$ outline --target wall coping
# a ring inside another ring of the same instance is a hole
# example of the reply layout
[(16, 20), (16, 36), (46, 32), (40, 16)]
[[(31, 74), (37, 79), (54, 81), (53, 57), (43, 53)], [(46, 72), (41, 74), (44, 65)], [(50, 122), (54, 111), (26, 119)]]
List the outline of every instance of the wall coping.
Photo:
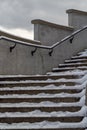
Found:
[(3, 36), (16, 40), (29, 43), (41, 45), (41, 42), (36, 40), (33, 40), (25, 38), (20, 37), (9, 33), (4, 31), (0, 30), (0, 36)]
[(32, 20), (31, 23), (34, 24), (40, 24), (47, 25), (52, 27), (66, 30), (73, 31), (74, 28), (73, 27), (61, 25), (53, 23), (46, 21), (38, 19), (34, 19), (36, 20)]
[(70, 9), (66, 10), (66, 13), (77, 13), (83, 15), (87, 15), (87, 12), (74, 9)]

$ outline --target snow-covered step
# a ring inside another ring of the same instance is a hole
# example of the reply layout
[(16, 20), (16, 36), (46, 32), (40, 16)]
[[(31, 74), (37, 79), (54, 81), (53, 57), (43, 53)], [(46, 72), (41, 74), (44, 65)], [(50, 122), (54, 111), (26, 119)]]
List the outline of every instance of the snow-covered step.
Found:
[(81, 107), (85, 105), (85, 96), (86, 95), (82, 96), (78, 102), (68, 102), (70, 103), (64, 102), (58, 102), (60, 103), (49, 101), (43, 101), (38, 103), (36, 102), (32, 103), (26, 102), (12, 103), (8, 102), (9, 103), (4, 102), (6, 103), (0, 103), (0, 108), (7, 107), (11, 108), (12, 107), (18, 107), (16, 108), (23, 107), (61, 107), (59, 106), (64, 107), (69, 107), (73, 106), (71, 107), (76, 106), (80, 106)]
[(49, 112), (56, 111), (56, 112), (60, 111), (65, 112), (66, 111), (71, 112), (75, 112), (81, 110), (81, 106), (67, 106), (69, 105), (62, 107), (64, 106), (29, 106), (25, 107), (27, 106), (24, 106), (20, 107), (22, 106), (16, 107), (16, 105), (13, 107), (9, 107), (5, 106), (7, 107), (4, 106), (0, 107), (0, 111), (1, 113), (8, 112), (29, 112), (37, 110), (44, 112)]
[(66, 64), (59, 64), (59, 68), (68, 67), (76, 67), (87, 66), (87, 63), (68, 63)]
[(87, 59), (87, 50), (82, 51), (84, 52), (79, 52), (77, 55), (72, 57), (72, 59)]
[[(50, 72), (46, 73), (49, 75), (69, 75), (67, 76), (72, 75), (78, 75), (78, 76), (87, 74), (87, 70), (83, 70), (76, 69), (72, 70), (64, 72), (60, 72), (56, 73)], [(57, 68), (52, 68), (55, 69)]]
[[(37, 81), (34, 80), (30, 81), (32, 80), (19, 81), (0, 81), (0, 84), (23, 84), (32, 83), (30, 84), (34, 83), (38, 84), (43, 83), (49, 83), (53, 84), (51, 83), (55, 84), (53, 83), (64, 82), (75, 82), (76, 80), (76, 84), (78, 80), (79, 82), (82, 78), (86, 77), (87, 77), (87, 75), (85, 75), (76, 79), (68, 79), (62, 78), (54, 80), (50, 79), (49, 79), (45, 81), (44, 80), (40, 81), (41, 80), (35, 80)], [(87, 78), (86, 78), (86, 79), (87, 79)]]
[(83, 49), (85, 50), (79, 52), (79, 53), (76, 54), (82, 56), (87, 56), (87, 49)]
[[(12, 111), (11, 107), (12, 108), (14, 108), (19, 111), (21, 109), (19, 108), (24, 108), (25, 111), (27, 110), (25, 108), (30, 108), (31, 111), (36, 109), (33, 108), (38, 108), (38, 107), (42, 110), (43, 110), (48, 107), (49, 108), (48, 111), (50, 108), (54, 108), (55, 111), (56, 106), (57, 107), (62, 108), (60, 107), (65, 108), (67, 107), (69, 109), (63, 109), (63, 112), (65, 110), (69, 110), (70, 112), (69, 108), (72, 107), (71, 111), (72, 110), (73, 110), (74, 107), (83, 107), (85, 104), (85, 96), (83, 96), (83, 98), (82, 96), (78, 102), (58, 102), (60, 103), (48, 101), (44, 101), (37, 103), (38, 102), (33, 103), (25, 102), (8, 103), (4, 102), (6, 103), (0, 103), (0, 108), (2, 112), (2, 109), (6, 111), (6, 107), (7, 109), (7, 113), (10, 109)], [(52, 110), (53, 112), (53, 109), (51, 109)], [(34, 109), (31, 109), (32, 108)], [(41, 109), (42, 108), (44, 109)]]
[(64, 89), (58, 89), (58, 87), (54, 88), (46, 89), (44, 88), (36, 90), (38, 89), (31, 89), (33, 88), (29, 89), (28, 90), (28, 86), (25, 90), (25, 87), (24, 89), (21, 87), (18, 88), (20, 89), (15, 88), (11, 88), (7, 89), (9, 88), (2, 89), (4, 88), (1, 89), (0, 87), (0, 95), (13, 94), (30, 94), (30, 95), (42, 93), (48, 94), (46, 93), (51, 94), (52, 93), (53, 94), (64, 93), (62, 92), (67, 93), (73, 94), (71, 93), (77, 93), (81, 92), (82, 89), (68, 89), (70, 88), (66, 89), (62, 88)]
[(0, 112), (0, 118), (7, 117), (14, 117), (12, 118), (17, 117), (53, 117), (51, 116), (56, 117), (69, 117), (73, 116), (71, 117), (81, 116), (85, 116), (86, 115), (86, 111), (84, 110), (86, 110), (86, 106), (83, 107), (79, 110), (74, 112), (66, 111), (60, 111), (62, 110), (58, 111), (53, 111), (55, 110), (48, 112), (50, 111), (44, 111), (38, 110), (38, 109), (26, 112), (19, 112), (21, 111), (17, 112), (3, 112), (5, 113)]
[(84, 70), (82, 71), (86, 70), (87, 72), (87, 66), (83, 66), (81, 67), (70, 67), (64, 68), (66, 67), (62, 68), (53, 68), (52, 72), (63, 72), (67, 71), (80, 70)]
[[(5, 76), (1, 75), (0, 76), (0, 81), (21, 81), (32, 80), (30, 81), (35, 80), (33, 81), (37, 80), (41, 80), (39, 81), (43, 80), (44, 80), (44, 81), (49, 79), (54, 80), (62, 78), (70, 79), (71, 77), (71, 79), (78, 78), (79, 78), (78, 74), (76, 75), (73, 74), (69, 75), (31, 75), (33, 76), (27, 75), (3, 75)], [(84, 75), (79, 75), (82, 76)]]
[(47, 121), (32, 123), (24, 123), (26, 122), (18, 123), (14, 123), (10, 124), (6, 123), (0, 123), (0, 128), (3, 130), (20, 130), (18, 129), (23, 130), (28, 130), (26, 129), (35, 130), (87, 130), (85, 129), (86, 125), (86, 119), (83, 119), (81, 122), (75, 123), (76, 122), (72, 123), (62, 123), (57, 121), (55, 122)]
[[(72, 86), (74, 87), (70, 86), (65, 85), (67, 84), (59, 85), (60, 86), (53, 84), (48, 85), (41, 87), (43, 86), (10, 86), (6, 87), (8, 86), (3, 87), (3, 86), (0, 87), (0, 91), (3, 91), (8, 90), (6, 91), (15, 90), (44, 90), (42, 91), (47, 90), (53, 90), (51, 89), (56, 90), (64, 90), (62, 89), (66, 90), (64, 89), (70, 90), (77, 89), (78, 91), (83, 89), (86, 88), (87, 80), (87, 76), (84, 76), (84, 77), (80, 79), (76, 79), (75, 81), (75, 79), (73, 80), (75, 83), (76, 84)], [(69, 80), (71, 79), (67, 80), (67, 81), (71, 81)], [(79, 84), (76, 83), (80, 82), (79, 83)], [(60, 79), (63, 80), (65, 79)]]
[[(3, 91), (2, 90), (0, 91), (2, 93), (0, 94), (0, 98), (32, 98), (33, 97), (33, 98), (39, 98), (40, 97), (40, 98), (50, 98), (50, 97), (52, 98), (52, 97), (59, 97), (60, 98), (60, 97), (82, 97), (85, 94), (85, 89), (82, 90), (82, 89), (80, 89), (78, 90), (76, 89), (76, 92), (75, 89), (71, 89), (68, 91), (68, 89), (65, 89), (65, 91), (67, 91), (67, 92), (61, 92), (64, 91), (63, 89), (59, 89), (59, 90), (62, 90), (60, 91), (58, 93), (55, 91), (52, 93), (53, 90), (51, 89), (52, 91), (50, 91), (50, 93), (49, 93), (49, 89), (47, 93), (45, 93), (42, 91), (40, 92), (38, 91), (38, 93), (33, 93), (34, 90), (33, 91), (29, 90), (29, 92), (31, 91), (32, 92), (27, 94), (28, 91), (27, 92), (25, 91), (26, 93), (24, 95), (23, 90), (22, 93), (20, 93), (21, 92), (21, 90), (18, 91), (16, 91), (19, 92), (18, 94), (15, 91), (12, 91), (13, 93), (9, 94), (9, 90), (7, 91), (6, 90), (3, 90)], [(6, 92), (4, 93), (4, 91)], [(37, 92), (37, 90), (36, 91)], [(6, 94), (5, 94), (6, 93)]]
[(31, 123), (45, 121), (49, 121), (53, 122), (57, 121), (64, 122), (70, 122), (68, 123), (73, 122), (79, 122), (83, 120), (83, 116), (78, 116), (72, 117), (74, 116), (68, 117), (64, 116), (64, 117), (59, 116), (61, 117), (51, 116), (52, 117), (48, 116), (45, 116), (47, 117), (39, 115), (37, 116), (26, 117), (26, 115), (24, 116), (21, 115), (21, 116), (14, 117), (14, 114), (13, 117), (0, 117), (0, 123), (5, 123), (3, 122), (8, 123), (14, 123), (27, 122)]
[(78, 55), (80, 56), (72, 56), (71, 59), (87, 59), (87, 54), (86, 56), (82, 56)]
[[(7, 87), (20, 86), (46, 86), (52, 84), (56, 85), (54, 86), (64, 85), (62, 84), (70, 85), (71, 85), (71, 86), (76, 84), (76, 82), (74, 81), (68, 81), (67, 83), (67, 80), (63, 80), (65, 81), (61, 80), (56, 81), (54, 80), (50, 80), (46, 81), (31, 81), (33, 82), (29, 81), (20, 81), (22, 82), (16, 81), (6, 81), (8, 82), (4, 81), (0, 82), (0, 87)], [(79, 84), (79, 83), (78, 82), (78, 84)]]
[(21, 96), (23, 95), (19, 96), (20, 95), (16, 96), (18, 95), (13, 96), (9, 95), (10, 96), (5, 95), (7, 96), (0, 96), (0, 103), (17, 103), (24, 102), (35, 103), (39, 103), (43, 101), (50, 101), (55, 103), (64, 102), (68, 102), (66, 103), (71, 102), (78, 102), (80, 99), (80, 97), (60, 97), (54, 96), (56, 97), (48, 96), (42, 96), (44, 97), (40, 96), (42, 97), (38, 96), (35, 97), (31, 96), (33, 97), (28, 96), (30, 97), (26, 96)]
[(72, 59), (70, 60), (65, 60), (66, 65), (67, 64), (70, 63), (87, 63), (87, 59)]
[(37, 98), (41, 98), (39, 97), (43, 98), (47, 97), (45, 98), (56, 97), (60, 97), (58, 98), (63, 97), (82, 97), (85, 93), (85, 89), (82, 90), (82, 91), (74, 93), (74, 94), (62, 92), (61, 93), (57, 93), (53, 94), (55, 93), (48, 94), (50, 93), (46, 93), (32, 94), (33, 95), (29, 94), (31, 95), (27, 94), (5, 94), (7, 95), (3, 94), (5, 95), (0, 95), (0, 98), (33, 98), (31, 97)]

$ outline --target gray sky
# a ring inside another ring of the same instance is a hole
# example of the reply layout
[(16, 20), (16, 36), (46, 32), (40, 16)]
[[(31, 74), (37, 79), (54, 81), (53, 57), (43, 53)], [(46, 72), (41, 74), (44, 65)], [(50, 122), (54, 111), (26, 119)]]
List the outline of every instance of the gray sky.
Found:
[(31, 38), (32, 38), (32, 35), (33, 25), (31, 24), (31, 20), (36, 19), (40, 19), (48, 21), (59, 24), (68, 25), (68, 22), (67, 17), (68, 19), (66, 12), (67, 9), (76, 9), (80, 10), (87, 11), (87, 0), (0, 0), (0, 28), (4, 30), (8, 31), (17, 35), (25, 36)]

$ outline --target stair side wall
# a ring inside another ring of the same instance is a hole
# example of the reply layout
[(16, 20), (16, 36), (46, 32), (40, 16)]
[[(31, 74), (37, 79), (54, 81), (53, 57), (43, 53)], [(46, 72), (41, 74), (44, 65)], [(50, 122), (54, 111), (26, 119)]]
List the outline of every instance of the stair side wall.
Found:
[(36, 55), (32, 56), (31, 54), (31, 50), (32, 52), (35, 48), (30, 47), (18, 44), (16, 44), (16, 46), (12, 51), (11, 53), (10, 51), (10, 47), (14, 45), (15, 43), (16, 42), (12, 42), (4, 40), (0, 40), (0, 75), (12, 75), (10, 74), (14, 75), (17, 74), (19, 75), (28, 74), (32, 75), (30, 74), (37, 74), (42, 73), (42, 69), (40, 65), (41, 63), (42, 65), (41, 61), (42, 62), (40, 58), (39, 52), (37, 51)]
[[(65, 59), (70, 59), (72, 55), (74, 55), (86, 48), (87, 48), (87, 41), (86, 36), (87, 38), (87, 33), (85, 30), (84, 33), (82, 33), (79, 35), (75, 37), (72, 44), (68, 41), (61, 44), (53, 50), (52, 56), (49, 56), (49, 50), (41, 49), (37, 49), (37, 50), (32, 57), (31, 52), (31, 50), (32, 52), (35, 48), (22, 45), (17, 44), (15, 48), (14, 48), (12, 52), (10, 52), (9, 48), (15, 44), (10, 42), (9, 42), (5, 40), (0, 40), (0, 74), (6, 74), (4, 75), (15, 74), (20, 74), (18, 75), (27, 74), (29, 75), (34, 74), (46, 74), (48, 72), (52, 71), (52, 68), (58, 67), (58, 64), (63, 63)], [(83, 40), (84, 38), (84, 42)]]
[(65, 37), (73, 32), (73, 28), (72, 27), (64, 26), (48, 22), (48, 21), (41, 20), (39, 19), (35, 19), (37, 20), (32, 20), (32, 24), (34, 24), (34, 40), (36, 40), (41, 41), (43, 45), (49, 45), (49, 46), (54, 44), (55, 43), (59, 41)]

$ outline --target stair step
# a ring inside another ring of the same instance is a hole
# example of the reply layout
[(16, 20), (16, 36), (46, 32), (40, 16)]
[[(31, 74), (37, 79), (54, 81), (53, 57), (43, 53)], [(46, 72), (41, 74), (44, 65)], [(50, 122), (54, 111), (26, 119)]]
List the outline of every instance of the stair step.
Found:
[(2, 108), (3, 107), (10, 107), (8, 108), (15, 107), (38, 107), (36, 106), (43, 107), (60, 107), (60, 106), (64, 107), (68, 107), (73, 106), (71, 107), (75, 106), (79, 106), (77, 105), (82, 106), (86, 105), (85, 104), (85, 96), (86, 95), (82, 96), (78, 102), (57, 102), (59, 103), (48, 101), (50, 100), (46, 101), (43, 101), (38, 103), (38, 102), (31, 103), (27, 102), (20, 102), (16, 103), (18, 102), (14, 103), (6, 102), (8, 103), (4, 102), (6, 103), (0, 103), (0, 107)]
[(37, 110), (39, 110), (43, 112), (43, 111), (46, 112), (58, 111), (56, 112), (61, 111), (66, 112), (64, 111), (74, 112), (78, 111), (82, 108), (79, 106), (69, 106), (65, 107), (59, 106), (61, 107), (53, 106), (49, 107), (43, 106), (45, 107), (36, 106), (38, 107), (34, 106), (33, 107), (29, 106), (31, 107), (27, 107), (23, 106), (25, 107), (0, 107), (0, 112), (3, 112), (1, 113), (6, 112), (29, 112)]
[(11, 75), (7, 76), (0, 75), (0, 81), (20, 81), (31, 80), (35, 80), (33, 81), (38, 80), (42, 80), (53, 79), (54, 80), (62, 78), (70, 79), (71, 78), (79, 78), (79, 76), (77, 75), (37, 75), (29, 76), (27, 75), (23, 76), (25, 75), (19, 76), (15, 75), (9, 76)]
[(57, 89), (59, 88), (55, 89), (51, 88), (52, 89), (42, 89), (36, 90), (38, 89), (33, 89), (27, 90), (29, 89), (24, 90), (26, 89), (22, 90), (24, 89), (20, 90), (22, 89), (16, 90), (12, 89), (14, 90), (11, 89), (10, 91), (10, 89), (8, 90), (4, 89), (6, 90), (0, 90), (0, 95), (13, 94), (30, 94), (30, 95), (42, 93), (49, 94), (56, 94), (64, 92), (64, 93), (68, 93), (72, 94), (73, 93), (77, 93), (81, 92), (81, 89), (77, 90), (79, 89)]
[[(45, 125), (46, 126), (46, 124), (44, 121), (42, 126), (40, 123), (34, 124), (36, 123), (32, 123), (32, 127), (30, 123), (29, 124), (27, 123), (15, 123), (11, 124), (1, 123), (1, 130), (8, 130), (6, 129), (13, 130), (26, 130), (30, 128), (30, 130), (86, 130), (84, 127), (84, 126), (80, 128), (79, 124), (78, 127), (75, 128), (74, 125), (74, 123), (72, 124), (74, 128), (70, 127), (69, 123), (65, 123), (67, 126), (64, 128), (59, 128), (58, 124), (61, 125), (57, 122), (54, 122), (54, 123), (50, 122), (50, 124), (53, 123), (52, 124), (49, 128), (47, 124), (47, 127), (45, 127), (44, 128), (44, 123)], [(61, 123), (62, 126), (65, 126), (63, 125), (65, 124)], [(57, 123), (57, 127), (56, 125)]]
[(33, 98), (29, 97), (18, 97), (14, 96), (16, 97), (8, 97), (10, 98), (6, 97), (2, 97), (2, 99), (0, 96), (0, 103), (16, 103), (25, 102), (34, 103), (38, 103), (44, 101), (50, 101), (55, 103), (64, 102), (68, 102), (66, 103), (71, 102), (77, 102), (81, 99), (78, 97), (59, 97), (61, 98), (57, 97), (42, 97), (44, 98), (40, 97), (31, 97)]
[(72, 93), (70, 94), (74, 93), (78, 93), (82, 91), (79, 89), (80, 90), (74, 89), (49, 89), (51, 90), (47, 89), (49, 90), (4, 90), (0, 91), (0, 95), (9, 94), (30, 94), (30, 95), (42, 93), (51, 94), (56, 94), (64, 92), (65, 93)]
[[(29, 129), (32, 130), (85, 130), (85, 128), (44, 128), (36, 129), (38, 128), (34, 129)], [(22, 129), (25, 130), (27, 129)], [(12, 130), (14, 130), (13, 128)], [(19, 129), (18, 128), (18, 130), (19, 130)], [(21, 130), (21, 129), (20, 128), (20, 130)]]
[(87, 59), (72, 59), (70, 60), (65, 60), (66, 65), (67, 64), (70, 63), (87, 63)]
[(87, 69), (86, 65), (85, 67), (70, 67), (64, 68), (66, 67), (62, 68), (55, 68), (51, 71), (54, 72), (62, 72), (75, 70), (84, 70), (82, 71), (87, 70)]
[[(78, 78), (80, 78), (83, 77), (86, 73), (87, 75), (87, 70), (81, 70), (77, 69), (74, 67), (76, 69), (72, 70), (74, 69), (70, 70), (71, 66), (70, 68), (69, 66), (68, 70), (69, 69), (68, 71), (67, 68), (66, 68), (62, 68), (63, 69), (67, 69), (65, 70), (67, 71), (61, 71), (57, 73), (58, 72), (53, 73), (55, 72), (50, 72), (47, 74), (54, 75), (69, 75), (67, 76), (72, 75), (78, 75), (77, 79)], [(61, 68), (57, 68), (53, 68), (53, 71), (56, 71), (56, 69), (61, 69)], [(82, 77), (80, 77), (80, 76), (81, 76)], [(70, 79), (71, 79), (71, 78), (70, 77)], [(73, 79), (74, 79), (74, 78), (73, 77)]]
[(70, 58), (72, 59), (87, 59), (87, 56), (74, 56), (72, 57)]
[(68, 67), (78, 67), (83, 66), (87, 66), (87, 63), (73, 63), (69, 64), (59, 64), (59, 68)]
[[(56, 81), (57, 82), (53, 81), (48, 81), (44, 82), (46, 81), (39, 82), (41, 81), (36, 82), (32, 81), (34, 82), (28, 82), (24, 81), (26, 82), (0, 82), (0, 87), (9, 87), (22, 86), (45, 86), (53, 84), (56, 86), (62, 85), (65, 84), (68, 86), (68, 85), (71, 86), (75, 85), (77, 83), (72, 81), (68, 82), (64, 82), (66, 81), (62, 82), (64, 81), (60, 82)], [(78, 82), (78, 84), (79, 84), (79, 83)]]
[(36, 117), (36, 116), (31, 117), (27, 117), (23, 116), (24, 117), (20, 116), (22, 117), (16, 117), (12, 116), (14, 117), (0, 117), (0, 123), (5, 123), (3, 122), (8, 123), (14, 123), (27, 122), (31, 123), (45, 121), (49, 121), (56, 122), (54, 121), (67, 122), (65, 123), (70, 122), (74, 123), (72, 122), (78, 122), (82, 121), (83, 117), (82, 116), (68, 117), (51, 117), (51, 119), (48, 115), (47, 117), (41, 116)]

